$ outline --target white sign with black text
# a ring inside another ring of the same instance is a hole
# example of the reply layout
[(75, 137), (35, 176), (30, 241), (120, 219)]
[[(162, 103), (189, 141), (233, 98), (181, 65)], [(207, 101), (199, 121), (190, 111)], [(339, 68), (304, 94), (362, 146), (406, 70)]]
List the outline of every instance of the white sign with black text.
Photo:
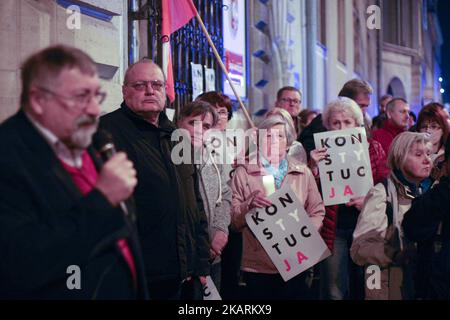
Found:
[(310, 268), (330, 255), (330, 251), (311, 221), (302, 204), (290, 186), (284, 186), (268, 197), (271, 201), (273, 205), (260, 209), (253, 209), (246, 216), (246, 220), (248, 225), (267, 253), (276, 267), (283, 279), (287, 281), (304, 271)]
[(368, 148), (369, 146), (364, 128), (354, 128), (342, 130), (331, 131), (314, 134), (315, 145), (317, 149), (327, 148), (327, 157), (318, 164), (320, 175), (320, 179), (323, 199), (326, 206), (347, 203), (350, 199), (365, 196), (373, 186), (373, 180)]

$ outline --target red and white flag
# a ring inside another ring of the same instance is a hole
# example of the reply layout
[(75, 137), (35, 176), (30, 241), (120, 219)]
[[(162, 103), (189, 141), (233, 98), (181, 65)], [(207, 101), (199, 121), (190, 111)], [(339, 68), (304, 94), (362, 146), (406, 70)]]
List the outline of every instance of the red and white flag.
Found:
[(175, 32), (189, 22), (198, 13), (192, 0), (162, 0), (162, 35), (163, 43), (162, 47), (163, 59), (163, 68), (167, 81), (167, 89), (166, 91), (170, 101), (173, 102), (175, 99), (174, 82), (172, 66), (172, 62), (170, 40), (170, 35)]

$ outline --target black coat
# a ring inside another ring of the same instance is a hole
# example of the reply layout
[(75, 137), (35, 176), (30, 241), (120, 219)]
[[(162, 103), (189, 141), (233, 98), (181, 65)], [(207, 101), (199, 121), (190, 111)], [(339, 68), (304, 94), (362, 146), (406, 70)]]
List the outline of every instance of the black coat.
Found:
[(160, 115), (158, 128), (148, 122), (133, 112), (123, 103), (120, 109), (101, 117), (100, 127), (110, 132), (118, 149), (126, 152), (128, 156), (133, 162), (137, 172), (138, 184), (134, 193), (137, 216), (137, 221), (146, 268), (147, 279), (151, 282), (182, 279), (194, 275), (209, 275), (209, 241), (207, 227), (207, 219), (203, 209), (202, 201), (199, 195), (194, 166), (188, 164), (174, 165), (171, 160), (171, 153), (175, 143), (171, 141), (171, 134), (175, 128), (163, 111)]
[(406, 212), (402, 224), (406, 237), (414, 241), (420, 242), (426, 245), (430, 243), (436, 242), (439, 225), (442, 224), (441, 233), (438, 250), (421, 250), (419, 259), (426, 262), (426, 268), (420, 272), (427, 274), (428, 282), (425, 286), (422, 282), (421, 286), (427, 289), (426, 297), (433, 299), (450, 299), (450, 178), (444, 177), (437, 185), (421, 196), (414, 199), (410, 210)]
[(323, 126), (322, 119), (322, 115), (318, 115), (318, 116), (314, 118), (310, 124), (306, 127), (304, 128), (299, 137), (298, 140), (302, 144), (305, 149), (305, 150), (309, 160), (310, 157), (310, 152), (315, 149), (316, 149), (314, 141), (314, 134), (327, 131), (327, 129)]
[[(82, 196), (69, 174), (65, 170), (47, 142), (27, 119), (24, 113), (21, 111), (0, 126), (0, 299), (132, 299), (137, 297), (129, 269), (121, 254), (116, 248), (116, 241), (129, 235), (122, 212), (112, 207), (107, 200), (98, 190), (94, 189), (86, 196)], [(79, 266), (81, 273), (81, 289), (68, 290), (66, 281), (74, 273), (67, 273), (67, 268), (72, 265)], [(91, 155), (95, 162), (96, 158), (91, 149)]]

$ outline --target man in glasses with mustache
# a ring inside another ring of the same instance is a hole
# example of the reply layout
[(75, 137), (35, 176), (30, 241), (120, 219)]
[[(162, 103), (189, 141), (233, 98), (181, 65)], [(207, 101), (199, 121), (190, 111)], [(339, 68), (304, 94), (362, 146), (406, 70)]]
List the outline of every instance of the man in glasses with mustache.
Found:
[[(119, 150), (125, 150), (135, 165), (139, 182), (134, 193), (134, 198), (136, 203), (137, 223), (142, 245), (150, 298), (160, 300), (186, 299), (202, 298), (200, 282), (204, 282), (204, 276), (209, 274), (209, 240), (207, 219), (203, 207), (202, 200), (199, 195), (197, 178), (192, 164), (174, 165), (171, 159), (171, 153), (176, 142), (171, 142), (171, 134), (176, 129), (164, 112), (166, 100), (166, 82), (161, 68), (149, 59), (143, 59), (130, 66), (126, 72), (122, 90), (124, 101), (119, 109), (102, 117), (99, 125), (111, 133)], [(199, 296), (193, 295), (200, 292)]]
[(97, 129), (101, 105), (106, 95), (101, 90), (95, 64), (90, 57), (78, 49), (60, 45), (45, 49), (29, 57), (22, 66), (22, 82), (21, 109), (0, 126), (0, 253), (0, 299), (134, 299), (140, 297), (139, 274), (134, 259), (133, 248), (128, 239), (129, 233), (124, 215), (119, 208), (120, 203), (130, 197), (137, 183), (136, 174), (132, 164), (123, 153), (118, 153), (102, 165), (90, 146), (92, 136)]

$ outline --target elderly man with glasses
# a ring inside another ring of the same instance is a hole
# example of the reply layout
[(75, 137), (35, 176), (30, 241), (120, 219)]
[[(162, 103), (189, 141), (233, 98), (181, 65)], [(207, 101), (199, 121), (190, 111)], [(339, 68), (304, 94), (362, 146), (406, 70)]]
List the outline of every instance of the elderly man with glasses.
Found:
[(122, 90), (124, 101), (119, 109), (101, 118), (100, 126), (112, 134), (118, 148), (125, 151), (136, 166), (139, 183), (134, 194), (136, 204), (137, 220), (146, 268), (150, 298), (159, 300), (202, 297), (201, 284), (209, 273), (209, 239), (206, 216), (203, 207), (202, 200), (199, 196), (197, 178), (192, 164), (175, 165), (171, 160), (171, 153), (175, 143), (170, 140), (175, 127), (165, 114), (166, 92), (165, 78), (160, 67), (150, 60), (144, 59), (132, 65), (127, 69)]
[(133, 165), (123, 153), (118, 153), (102, 165), (91, 145), (92, 136), (97, 129), (101, 105), (106, 95), (101, 90), (95, 64), (92, 59), (80, 50), (65, 46), (55, 46), (43, 50), (31, 56), (22, 66), (22, 83), (21, 108), (18, 113), (7, 120), (0, 127), (0, 245), (1, 249), (0, 270), (0, 299), (134, 299), (142, 297), (142, 273), (135, 258), (135, 243), (129, 239), (132, 229), (118, 206), (131, 196), (137, 181)]

